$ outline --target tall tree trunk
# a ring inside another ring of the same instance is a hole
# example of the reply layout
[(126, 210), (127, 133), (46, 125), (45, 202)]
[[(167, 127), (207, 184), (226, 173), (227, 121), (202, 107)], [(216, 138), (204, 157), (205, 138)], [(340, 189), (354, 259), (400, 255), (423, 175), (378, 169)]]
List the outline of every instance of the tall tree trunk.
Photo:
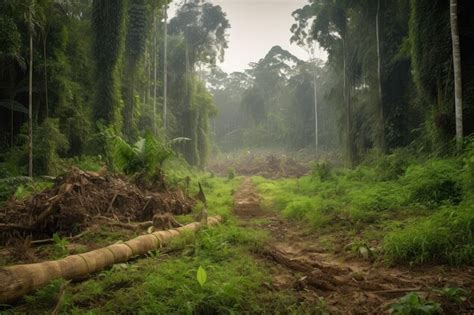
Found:
[(164, 9), (164, 65), (163, 86), (163, 107), (164, 105), (163, 114), (163, 125), (166, 132), (167, 126), (167, 68), (168, 64), (167, 55), (167, 49), (168, 49), (167, 45), (168, 27), (168, 23), (167, 18), (168, 20), (167, 9), (168, 9), (167, 4), (165, 4)]
[(381, 152), (386, 153), (385, 132), (385, 125), (384, 114), (383, 101), (382, 86), (381, 63), (380, 35), (380, 14), (381, 0), (378, 0), (377, 10), (376, 17), (376, 30), (377, 52), (377, 59), (378, 63), (377, 67), (378, 77), (378, 112), (377, 137), (378, 146)]
[(462, 112), (463, 108), (462, 95), (462, 82), (461, 59), (460, 41), (459, 36), (458, 13), (458, 0), (450, 0), (450, 19), (452, 39), (452, 50), (453, 58), (454, 74), (455, 96), (455, 111), (456, 131), (456, 135), (457, 149), (462, 151), (463, 139), (463, 116)]
[(13, 148), (13, 142), (14, 138), (13, 134), (14, 130), (14, 121), (13, 104), (13, 99), (11, 99), (10, 106), (10, 148)]
[(314, 115), (315, 123), (315, 148), (317, 152), (319, 146), (318, 125), (318, 111), (317, 92), (317, 81), (316, 64), (316, 60), (314, 60), (313, 78), (314, 98), (314, 109), (315, 117)]
[(10, 91), (12, 91), (9, 97), (10, 101), (10, 148), (13, 148), (14, 136), (14, 115), (13, 104), (15, 96), (16, 92), (15, 94), (14, 76), (13, 71), (11, 71), (10, 78), (11, 76), (11, 80)]
[(46, 31), (43, 31), (43, 48), (44, 68), (44, 76), (45, 96), (45, 104), (46, 118), (50, 117), (49, 116), (49, 106), (48, 87), (48, 80), (47, 63), (47, 59), (46, 61), (47, 55), (47, 42), (48, 30), (44, 30)]
[[(151, 100), (152, 92), (152, 84), (150, 84), (151, 79), (152, 75), (152, 71), (151, 66), (152, 62), (151, 59), (151, 55), (152, 54), (148, 53), (147, 65), (148, 69), (147, 88), (147, 105), (150, 100)], [(153, 51), (153, 48), (150, 50)]]
[(154, 69), (153, 90), (153, 132), (155, 136), (157, 135), (157, 131), (156, 110), (156, 104), (157, 92), (156, 88), (157, 80), (157, 16), (156, 18), (157, 13), (155, 10), (154, 15), (154, 24), (153, 28), (154, 36), (154, 45), (153, 49), (154, 59)]
[[(147, 104), (148, 85), (149, 79), (150, 78), (147, 78), (144, 83), (143, 86), (143, 91), (142, 89), (143, 95), (142, 100), (142, 104)], [(144, 66), (145, 76), (146, 78), (146, 73), (148, 73), (148, 48), (147, 44), (145, 44), (144, 61)]]
[(33, 177), (33, 146), (32, 117), (33, 113), (32, 112), (32, 90), (33, 68), (33, 37), (32, 14), (30, 8), (29, 17), (29, 22), (30, 26), (29, 35), (29, 77), (29, 92), (28, 123), (28, 173), (29, 177)]
[(347, 143), (346, 145), (348, 164), (351, 169), (354, 165), (353, 139), (352, 128), (352, 105), (350, 99), (350, 84), (347, 79), (347, 71), (346, 48), (347, 50), (346, 43), (346, 39), (344, 34), (342, 37), (342, 43), (343, 65), (343, 95), (346, 108), (346, 139)]

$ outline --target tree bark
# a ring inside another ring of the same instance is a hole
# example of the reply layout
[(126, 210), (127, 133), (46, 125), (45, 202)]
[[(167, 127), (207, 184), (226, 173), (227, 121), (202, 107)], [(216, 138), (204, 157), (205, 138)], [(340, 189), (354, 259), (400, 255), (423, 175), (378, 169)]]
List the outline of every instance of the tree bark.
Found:
[(378, 145), (381, 152), (386, 153), (385, 132), (384, 110), (383, 105), (382, 82), (381, 67), (381, 61), (380, 38), (380, 14), (381, 0), (378, 0), (378, 3), (376, 17), (376, 30), (377, 52), (377, 58), (378, 64), (377, 68), (378, 74), (378, 130)]
[(168, 21), (167, 8), (168, 10), (167, 4), (165, 4), (164, 9), (164, 65), (163, 86), (163, 107), (164, 105), (163, 114), (163, 123), (164, 129), (166, 132), (167, 126), (167, 82), (168, 84), (167, 77), (167, 68), (168, 64), (167, 57), (167, 49), (168, 49), (167, 45), (168, 25), (167, 26)]
[(10, 148), (14, 148), (13, 147), (14, 134), (13, 136), (14, 129), (14, 121), (13, 104), (13, 99), (11, 99), (10, 106)]
[(157, 131), (156, 110), (156, 104), (157, 92), (156, 88), (157, 78), (157, 16), (156, 18), (157, 13), (156, 10), (154, 13), (154, 24), (153, 28), (154, 36), (154, 45), (153, 49), (154, 59), (154, 69), (153, 90), (153, 132), (155, 136), (157, 135)]
[(28, 173), (29, 177), (33, 177), (33, 150), (32, 115), (32, 88), (33, 66), (33, 38), (32, 13), (30, 8), (29, 17), (29, 22), (30, 26), (29, 35), (29, 77), (29, 92), (28, 123)]
[(314, 60), (313, 78), (314, 98), (314, 107), (315, 117), (314, 115), (315, 121), (315, 147), (316, 151), (318, 150), (319, 146), (318, 124), (318, 111), (317, 92), (317, 83), (316, 64), (316, 60)]
[(353, 138), (352, 129), (352, 105), (350, 101), (350, 85), (347, 79), (347, 71), (346, 48), (347, 50), (346, 43), (346, 39), (344, 34), (342, 37), (342, 43), (343, 65), (343, 95), (346, 108), (346, 137), (347, 145), (346, 143), (347, 152), (347, 156), (350, 169), (354, 166)]
[(46, 31), (43, 31), (43, 48), (44, 68), (44, 76), (45, 96), (45, 104), (46, 118), (50, 117), (49, 116), (49, 106), (48, 85), (48, 80), (47, 63), (47, 59), (46, 61), (47, 55), (47, 42), (48, 30), (44, 30)]
[(455, 99), (455, 111), (456, 133), (456, 141), (458, 150), (462, 150), (463, 142), (463, 117), (462, 110), (463, 112), (462, 87), (461, 55), (460, 44), (459, 32), (458, 17), (458, 0), (450, 0), (450, 18), (452, 41), (453, 66), (454, 70)]

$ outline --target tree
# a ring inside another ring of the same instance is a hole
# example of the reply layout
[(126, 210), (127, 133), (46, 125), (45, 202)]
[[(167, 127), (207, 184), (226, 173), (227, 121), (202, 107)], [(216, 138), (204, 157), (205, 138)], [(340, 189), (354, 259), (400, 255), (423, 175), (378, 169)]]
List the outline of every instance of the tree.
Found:
[(96, 62), (96, 97), (94, 107), (94, 115), (96, 120), (102, 121), (108, 124), (116, 123), (117, 115), (120, 106), (119, 69), (119, 62), (123, 53), (123, 48), (124, 36), (123, 36), (125, 5), (125, 0), (93, 0), (93, 11), (94, 51), (94, 55)]
[[(190, 164), (199, 165), (204, 165), (203, 158), (206, 152), (200, 151), (198, 144), (198, 133), (204, 130), (207, 134), (208, 128), (208, 120), (201, 116), (211, 112), (202, 110), (201, 106), (197, 106), (193, 102), (200, 98), (192, 93), (200, 93), (199, 80), (195, 74), (195, 69), (197, 65), (206, 66), (215, 64), (217, 59), (223, 59), (224, 55), (224, 50), (227, 46), (226, 32), (230, 25), (221, 7), (205, 2), (198, 0), (193, 0), (184, 4), (178, 10), (176, 16), (169, 22), (169, 35), (181, 37), (183, 39), (185, 68), (180, 79), (185, 91), (182, 96), (180, 110), (176, 115), (180, 115), (182, 124), (179, 128), (182, 130), (180, 136), (184, 136), (193, 140), (183, 144), (183, 152), (185, 157)], [(173, 87), (177, 84), (173, 82)]]
[(382, 89), (382, 83), (381, 54), (380, 31), (380, 18), (381, 4), (381, 0), (377, 0), (376, 26), (376, 31), (377, 53), (377, 63), (378, 85), (378, 122), (377, 126), (378, 132), (377, 138), (378, 142), (378, 146), (381, 151), (384, 152), (386, 151), (385, 136), (385, 126), (384, 109)]
[(127, 24), (127, 31), (125, 49), (125, 60), (123, 80), (123, 87), (122, 85), (124, 103), (125, 103), (123, 114), (124, 120), (124, 132), (127, 137), (134, 140), (136, 137), (136, 131), (134, 125), (134, 113), (136, 105), (135, 102), (136, 78), (138, 70), (138, 64), (144, 52), (146, 43), (146, 29), (148, 25), (146, 8), (146, 4), (145, 0), (137, 0), (129, 3)]
[(315, 132), (314, 136), (315, 140), (315, 149), (318, 150), (319, 144), (319, 133), (318, 118), (317, 75), (317, 64), (319, 61), (316, 56), (316, 51), (320, 47), (316, 47), (316, 43), (313, 36), (308, 35), (311, 33), (310, 26), (308, 22), (307, 17), (300, 17), (300, 14), (307, 15), (310, 7), (308, 6), (306, 10), (304, 8), (296, 11), (291, 14), (301, 24), (296, 24), (292, 25), (291, 30), (293, 34), (290, 40), (291, 42), (295, 42), (307, 52), (309, 57), (313, 64), (313, 77), (314, 111)]
[(28, 9), (29, 38), (29, 64), (28, 66), (29, 70), (28, 107), (28, 176), (33, 178), (33, 123), (32, 118), (33, 116), (32, 107), (33, 99), (32, 101), (33, 85), (33, 30), (34, 32), (33, 20), (34, 0), (33, 0)]
[(164, 24), (164, 49), (163, 47), (164, 53), (164, 63), (163, 86), (163, 125), (166, 132), (167, 126), (167, 108), (168, 94), (167, 96), (168, 90), (168, 55), (167, 57), (168, 49), (168, 12), (167, 14), (168, 6), (168, 2), (163, 6)]
[[(310, 4), (298, 10), (293, 13), (297, 23), (291, 28), (296, 38), (304, 38), (304, 36), (312, 36), (319, 44), (322, 48), (326, 49), (329, 55), (330, 61), (337, 60), (336, 63), (342, 66), (342, 90), (344, 98), (346, 123), (345, 129), (346, 137), (346, 154), (349, 165), (352, 167), (355, 162), (355, 152), (353, 122), (353, 108), (351, 95), (353, 87), (353, 79), (348, 70), (352, 65), (353, 56), (349, 59), (349, 52), (351, 44), (348, 39), (348, 13), (351, 3), (345, 0), (320, 0), (322, 1), (312, 0)], [(311, 33), (306, 31), (308, 24), (312, 24)]]
[(458, 16), (458, 0), (450, 0), (450, 20), (452, 39), (452, 52), (453, 56), (454, 76), (454, 81), (455, 89), (454, 93), (455, 97), (455, 113), (456, 135), (457, 148), (460, 150), (462, 149), (463, 141), (463, 117), (462, 110), (463, 112), (462, 93), (462, 82), (461, 59), (461, 55), (459, 35)]

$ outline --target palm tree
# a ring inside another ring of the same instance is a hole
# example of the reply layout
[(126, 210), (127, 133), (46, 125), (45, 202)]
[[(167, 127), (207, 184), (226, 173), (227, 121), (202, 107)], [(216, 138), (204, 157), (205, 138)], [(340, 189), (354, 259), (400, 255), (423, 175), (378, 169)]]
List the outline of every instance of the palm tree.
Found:
[(458, 16), (458, 0), (450, 0), (450, 19), (452, 39), (453, 62), (455, 91), (455, 111), (456, 133), (456, 139), (458, 151), (462, 149), (463, 139), (463, 126), (462, 103), (462, 83), (461, 60), (460, 41), (459, 37)]

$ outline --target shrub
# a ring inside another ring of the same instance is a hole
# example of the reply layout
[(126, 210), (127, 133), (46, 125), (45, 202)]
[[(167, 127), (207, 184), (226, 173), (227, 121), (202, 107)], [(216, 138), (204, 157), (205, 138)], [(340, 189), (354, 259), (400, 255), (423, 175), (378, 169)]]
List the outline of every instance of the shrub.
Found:
[(388, 155), (384, 155), (379, 158), (375, 161), (375, 170), (378, 176), (378, 179), (383, 181), (394, 180), (399, 178), (404, 175), (412, 159), (406, 150), (395, 150), (392, 154)]
[(366, 186), (360, 189), (353, 189), (350, 194), (352, 204), (357, 208), (362, 210), (379, 211), (392, 210), (400, 207), (405, 202), (406, 196), (405, 189), (396, 183), (388, 182), (383, 183), (378, 183), (375, 185)]
[(350, 180), (363, 181), (376, 181), (378, 178), (374, 168), (362, 165), (358, 167), (354, 170), (347, 171), (346, 178)]
[(430, 315), (441, 314), (442, 312), (441, 306), (437, 303), (424, 299), (415, 293), (409, 293), (401, 298), (395, 303), (390, 306), (390, 310), (392, 314), (401, 315)]
[(71, 158), (65, 159), (63, 160), (63, 164), (65, 168), (69, 168), (72, 166), (74, 166), (84, 171), (91, 171), (96, 172), (100, 170), (103, 166), (103, 164), (100, 160), (99, 157), (93, 156), (89, 156), (83, 155), (85, 156), (78, 156)]
[[(59, 119), (46, 119), (40, 126), (35, 125), (33, 131), (33, 170), (35, 175), (42, 175), (47, 174), (52, 175), (56, 175), (62, 171), (61, 162), (59, 155), (66, 152), (69, 147), (68, 141), (65, 135), (59, 131)], [(28, 163), (28, 141), (26, 125), (24, 125), (20, 133), (17, 137), (17, 144), (1, 157), (5, 160), (3, 168), (7, 169), (10, 176), (26, 175)]]
[(464, 177), (464, 186), (466, 191), (474, 191), (474, 142), (470, 144), (469, 144), (467, 148), (466, 147), (466, 152), (464, 156), (464, 167), (463, 171)]
[(164, 161), (172, 155), (172, 151), (170, 148), (154, 138), (151, 134), (147, 134), (144, 139), (142, 138), (133, 145), (128, 144), (125, 140), (118, 136), (115, 137), (114, 146), (114, 151), (113, 155), (114, 163), (120, 170), (127, 174), (133, 174), (140, 173), (153, 174), (157, 167), (161, 167)]
[(235, 173), (235, 169), (233, 168), (229, 168), (228, 171), (228, 179), (230, 180), (234, 179), (236, 175)]
[(426, 263), (445, 263), (453, 265), (472, 264), (474, 260), (474, 206), (470, 205), (465, 205), (457, 207), (451, 207), (443, 208), (430, 217), (413, 221), (403, 228), (398, 229), (388, 234), (384, 240), (384, 247), (386, 255), (392, 262), (399, 263), (417, 264)]
[(4, 201), (11, 197), (17, 191), (18, 187), (22, 187), (21, 186), (32, 182), (32, 178), (21, 176), (17, 176), (19, 177), (11, 177), (0, 179), (0, 202)]
[(40, 126), (35, 129), (33, 135), (34, 139), (33, 152), (34, 170), (35, 174), (45, 174), (56, 175), (62, 171), (60, 162), (59, 153), (65, 153), (69, 147), (68, 141), (65, 135), (60, 132), (59, 127), (59, 119), (46, 119)]
[(332, 213), (335, 205), (329, 201), (325, 201), (319, 197), (311, 197), (299, 196), (288, 202), (286, 206), (283, 210), (284, 216), (288, 218), (293, 220), (306, 221), (313, 228), (319, 228), (324, 226), (330, 221), (330, 217), (328, 214)]
[(421, 165), (413, 165), (408, 168), (403, 181), (406, 185), (409, 192), (409, 198), (411, 202), (420, 203), (427, 206), (432, 206), (436, 207), (445, 202), (453, 204), (457, 204), (461, 201), (463, 192), (462, 187), (461, 178), (462, 167), (458, 161), (450, 160), (433, 160)]
[(332, 177), (332, 165), (329, 163), (325, 161), (317, 163), (316, 162), (313, 166), (312, 171), (312, 177), (317, 178), (318, 178), (322, 181), (326, 181), (331, 179)]

